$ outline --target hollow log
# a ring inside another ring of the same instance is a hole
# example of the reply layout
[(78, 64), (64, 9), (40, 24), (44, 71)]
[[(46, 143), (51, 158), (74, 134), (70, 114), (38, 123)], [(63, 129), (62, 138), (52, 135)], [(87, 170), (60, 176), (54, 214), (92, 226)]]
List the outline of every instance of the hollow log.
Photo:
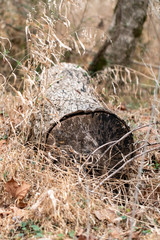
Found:
[(94, 168), (97, 174), (104, 174), (108, 169), (112, 169), (112, 171), (119, 167), (126, 161), (125, 156), (133, 151), (133, 137), (130, 132), (125, 138), (125, 136), (130, 130), (126, 123), (115, 114), (105, 107), (98, 99), (94, 91), (90, 85), (90, 78), (85, 70), (78, 66), (73, 64), (62, 63), (53, 67), (48, 70), (41, 76), (43, 83), (47, 84), (47, 89), (45, 93), (44, 102), (40, 110), (35, 117), (33, 128), (35, 139), (48, 146), (46, 149), (50, 149), (54, 146), (66, 149), (68, 147), (73, 149), (77, 153), (86, 156), (91, 156), (88, 161), (89, 165)]

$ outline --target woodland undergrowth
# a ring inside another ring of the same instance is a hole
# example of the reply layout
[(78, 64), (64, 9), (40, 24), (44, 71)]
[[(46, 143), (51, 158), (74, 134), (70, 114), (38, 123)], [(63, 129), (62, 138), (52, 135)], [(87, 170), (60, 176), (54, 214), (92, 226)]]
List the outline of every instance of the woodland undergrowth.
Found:
[[(108, 174), (98, 177), (92, 177), (81, 169), (76, 158), (71, 161), (67, 153), (58, 147), (54, 149), (55, 155), (51, 156), (35, 145), (26, 143), (32, 126), (30, 121), (41, 105), (45, 96), (47, 83), (41, 82), (46, 69), (63, 61), (73, 62), (80, 65), (86, 69), (92, 59), (94, 52), (107, 34), (103, 28), (108, 25), (108, 20), (98, 18), (97, 23), (94, 16), (88, 16), (90, 7), (94, 4), (89, 1), (74, 1), (33, 1), (34, 6), (27, 0), (27, 10), (23, 4), (23, 0), (19, 2), (21, 18), (11, 0), (7, 2), (13, 11), (5, 10), (5, 2), (1, 11), (3, 17), (1, 26), (3, 30), (0, 39), (1, 68), (0, 81), (0, 205), (0, 239), (41, 239), (39, 238), (64, 240), (71, 239), (83, 240), (108, 239), (160, 239), (160, 162), (159, 91), (160, 71), (156, 64), (157, 56), (154, 63), (145, 52), (143, 43), (138, 44), (136, 57), (141, 52), (143, 67), (136, 59), (131, 67), (117, 66), (107, 68), (93, 76), (91, 82), (100, 100), (119, 116), (127, 122), (134, 136), (135, 148), (134, 156), (127, 163), (128, 170), (126, 179), (122, 178), (117, 179)], [(154, 17), (159, 14), (157, 6), (152, 4), (149, 10), (149, 18)], [(9, 20), (10, 13), (17, 21), (17, 26), (23, 25), (25, 29), (10, 25)], [(113, 11), (114, 0), (109, 8)], [(104, 27), (98, 24), (103, 20)], [(92, 32), (91, 25), (95, 26)], [(124, 174), (123, 167), (120, 173)], [(4, 31), (9, 27), (10, 31)]]

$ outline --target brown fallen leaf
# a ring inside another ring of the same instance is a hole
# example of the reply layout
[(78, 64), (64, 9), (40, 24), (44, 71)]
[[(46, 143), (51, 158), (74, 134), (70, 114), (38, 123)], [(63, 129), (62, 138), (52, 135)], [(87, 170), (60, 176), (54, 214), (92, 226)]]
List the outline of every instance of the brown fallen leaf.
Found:
[(30, 187), (30, 185), (24, 182), (23, 181), (22, 185), (20, 185), (12, 178), (11, 180), (6, 183), (5, 188), (6, 186), (6, 191), (10, 193), (12, 196), (13, 197), (17, 199), (22, 200), (24, 199)]
[(14, 206), (10, 208), (12, 212), (12, 216), (15, 218), (21, 219), (22, 218), (27, 215), (27, 211), (25, 210), (19, 209), (18, 207)]
[(0, 208), (0, 218), (2, 218), (2, 219), (7, 217), (9, 216), (17, 218), (19, 218), (19, 219), (25, 216), (26, 216), (27, 212), (26, 210), (19, 209), (18, 207), (14, 206), (12, 207), (11, 207), (8, 209)]
[(22, 201), (24, 200), (20, 200), (18, 199), (17, 203), (16, 201), (16, 206), (21, 209), (25, 208), (27, 205), (27, 203), (25, 202)]
[(81, 234), (78, 238), (78, 240), (86, 240), (87, 239), (86, 236), (82, 235)]
[(6, 186), (6, 191), (10, 193), (12, 196), (12, 197), (16, 198), (16, 192), (19, 186), (17, 182), (12, 178), (11, 180), (6, 183), (5, 188)]
[(120, 109), (122, 111), (127, 111), (127, 108), (125, 103), (121, 103), (119, 107), (117, 108)]
[(22, 185), (19, 186), (16, 191), (16, 198), (18, 198), (20, 200), (24, 199), (24, 198), (26, 195), (30, 187), (30, 184), (28, 184), (24, 182), (23, 181)]
[(109, 209), (105, 209), (98, 211), (96, 211), (94, 212), (97, 218), (102, 221), (106, 220), (110, 222), (111, 223), (115, 223), (115, 222), (117, 218), (117, 216), (114, 210), (107, 208)]

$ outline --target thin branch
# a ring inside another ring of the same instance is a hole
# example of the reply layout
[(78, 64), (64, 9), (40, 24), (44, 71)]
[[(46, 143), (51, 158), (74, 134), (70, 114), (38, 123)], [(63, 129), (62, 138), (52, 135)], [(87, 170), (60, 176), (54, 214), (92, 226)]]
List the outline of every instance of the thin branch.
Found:
[[(154, 93), (154, 100), (152, 106), (150, 121), (150, 125), (148, 129), (146, 137), (146, 141), (148, 141), (151, 128), (152, 122), (154, 120), (155, 120), (156, 113), (155, 108), (157, 106), (155, 106), (157, 99), (159, 87), (160, 75), (160, 67), (159, 70), (159, 75), (157, 80), (155, 77), (155, 84), (156, 82)], [(135, 195), (135, 202), (133, 207), (133, 211), (132, 215), (133, 219), (134, 219), (136, 212), (136, 208), (137, 208), (136, 204), (138, 200), (139, 188), (141, 175), (143, 170), (143, 167), (145, 159), (145, 155), (146, 155), (148, 151), (146, 151), (146, 147), (145, 146), (143, 157), (139, 168), (138, 175), (138, 181), (136, 186)], [(134, 226), (135, 221), (132, 220), (131, 223), (131, 230), (129, 238), (129, 240), (132, 240), (132, 238)], [(160, 148), (158, 147), (158, 148), (152, 149), (149, 151), (157, 150)]]
[(148, 63), (144, 64), (143, 62), (140, 62), (136, 60), (131, 60), (131, 62), (135, 64), (140, 65), (146, 68), (146, 66), (151, 67), (157, 69), (159, 69), (159, 66), (154, 64), (150, 64)]
[(146, 154), (151, 152), (155, 150), (159, 150), (160, 149), (159, 145), (158, 147), (156, 147), (141, 153), (133, 157), (123, 164), (122, 166), (115, 170), (116, 171), (112, 173), (108, 176), (102, 181), (94, 188), (93, 192), (97, 190), (101, 185), (112, 177), (121, 170), (128, 164), (134, 160), (142, 156), (146, 155)]

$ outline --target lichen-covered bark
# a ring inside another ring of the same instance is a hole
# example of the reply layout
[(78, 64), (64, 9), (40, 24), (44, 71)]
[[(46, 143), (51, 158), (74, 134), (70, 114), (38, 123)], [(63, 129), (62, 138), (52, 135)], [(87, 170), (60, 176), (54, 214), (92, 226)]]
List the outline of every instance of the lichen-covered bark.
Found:
[(98, 108), (101, 108), (101, 105), (93, 93), (93, 90), (91, 89), (89, 84), (90, 80), (89, 76), (86, 71), (77, 65), (72, 64), (62, 63), (51, 68), (41, 75), (41, 84), (46, 86), (47, 88), (42, 97), (43, 99), (43, 103), (38, 112), (35, 116), (34, 125), (34, 135), (37, 139), (41, 136), (44, 140), (44, 136), (47, 132), (51, 125), (60, 121), (60, 119), (67, 115), (75, 113), (79, 111), (85, 111), (89, 110), (93, 111)]
[(103, 68), (104, 66), (117, 64), (122, 65), (127, 65), (135, 49), (136, 43), (137, 38), (141, 35), (144, 23), (146, 19), (147, 13), (148, 4), (149, 0), (119, 0), (115, 8), (112, 25), (111, 25), (108, 38), (97, 54), (95, 56), (92, 63), (89, 67), (89, 70), (94, 72)]

